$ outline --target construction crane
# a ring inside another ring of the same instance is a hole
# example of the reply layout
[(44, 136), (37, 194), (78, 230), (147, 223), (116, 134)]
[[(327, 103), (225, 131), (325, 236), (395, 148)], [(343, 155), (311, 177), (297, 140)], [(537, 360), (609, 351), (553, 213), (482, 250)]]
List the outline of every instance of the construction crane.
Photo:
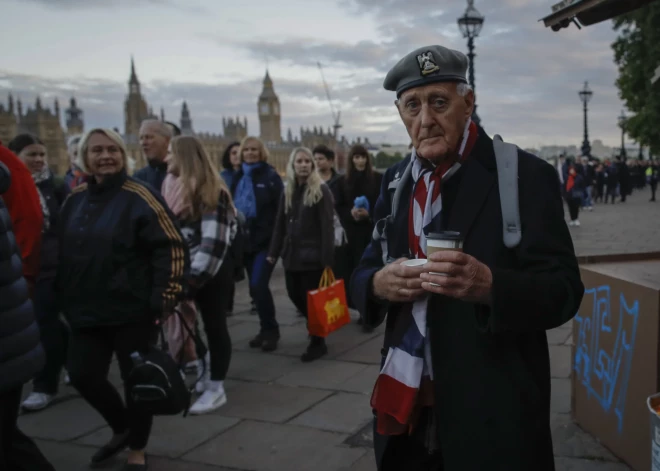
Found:
[(340, 123), (340, 118), (341, 112), (339, 109), (335, 109), (335, 107), (332, 101), (329, 88), (324, 77), (322, 66), (320, 62), (316, 62), (320, 71), (323, 83), (326, 93), (328, 101), (330, 106), (331, 112), (334, 122), (333, 128), (334, 130), (334, 138), (337, 139), (339, 129), (343, 127)]

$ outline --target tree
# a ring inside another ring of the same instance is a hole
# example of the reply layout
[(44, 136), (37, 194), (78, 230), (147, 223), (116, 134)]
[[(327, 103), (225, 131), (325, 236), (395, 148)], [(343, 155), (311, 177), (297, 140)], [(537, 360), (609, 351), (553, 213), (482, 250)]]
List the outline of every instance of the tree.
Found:
[(649, 146), (652, 153), (657, 155), (660, 151), (660, 135), (658, 131), (660, 124), (660, 85), (650, 83), (660, 62), (660, 2), (652, 2), (637, 10), (614, 19), (614, 30), (619, 32), (619, 37), (612, 45), (614, 52), (614, 58), (619, 70), (619, 76), (615, 83), (619, 89), (619, 95), (632, 115), (625, 121), (625, 130), (628, 135), (645, 146)]

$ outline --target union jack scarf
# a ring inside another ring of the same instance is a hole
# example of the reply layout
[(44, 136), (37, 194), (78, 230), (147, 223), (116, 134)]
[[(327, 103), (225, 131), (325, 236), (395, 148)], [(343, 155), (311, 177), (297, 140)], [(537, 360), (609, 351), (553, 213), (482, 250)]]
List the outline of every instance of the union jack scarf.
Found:
[[(374, 388), (370, 404), (377, 414), (377, 432), (383, 435), (399, 435), (407, 432), (411, 433), (421, 407), (433, 405), (432, 382), (433, 378), (430, 347), (426, 319), (427, 314), (428, 296), (413, 303), (408, 303), (403, 306), (395, 324), (394, 335), (401, 339), (400, 343), (390, 348)], [(430, 232), (441, 230), (441, 184), (455, 174), (469, 155), (478, 137), (478, 128), (470, 119), (466, 124), (461, 142), (457, 153), (458, 159), (446, 161), (435, 167), (427, 160), (417, 156), (415, 148), (412, 153), (412, 177), (414, 184), (413, 195), (409, 212), (409, 247), (412, 255), (416, 258), (426, 258), (426, 235)]]

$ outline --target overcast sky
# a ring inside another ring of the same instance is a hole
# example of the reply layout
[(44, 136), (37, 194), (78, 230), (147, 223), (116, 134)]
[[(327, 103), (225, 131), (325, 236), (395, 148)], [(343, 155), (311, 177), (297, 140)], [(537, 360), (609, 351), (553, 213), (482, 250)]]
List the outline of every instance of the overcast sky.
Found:
[[(85, 113), (86, 126), (116, 126), (123, 130), (123, 106), (133, 53), (144, 96), (157, 113), (162, 105), (168, 118), (178, 122), (182, 100), (188, 100), (195, 131), (222, 132), (222, 116), (247, 116), (250, 133), (259, 134), (256, 102), (267, 65), (281, 102), (283, 135), (290, 126), (296, 135), (301, 125), (332, 126), (332, 118), (316, 62), (322, 62), (333, 100), (341, 107), (343, 132), (347, 137), (366, 136), (374, 142), (407, 143), (407, 136), (394, 107), (392, 94), (381, 89), (386, 72), (404, 54), (423, 45), (438, 44), (465, 51), (466, 43), (459, 32), (455, 19), (465, 11), (466, 0), (1, 0), (3, 21), (0, 36), (3, 51), (0, 63), (0, 93), (12, 92), (31, 104), (39, 93), (46, 104), (58, 96), (61, 104), (74, 94)], [(554, 0), (476, 0), (475, 5), (487, 18), (477, 43), (476, 82), (480, 117), (489, 134), (498, 133), (523, 147), (582, 143), (582, 110), (577, 92), (588, 79), (595, 94), (590, 106), (590, 137), (615, 146), (621, 137), (615, 121), (622, 108), (614, 83), (617, 74), (610, 45), (616, 37), (609, 22), (578, 30), (574, 27), (555, 33), (537, 21), (549, 13)]]

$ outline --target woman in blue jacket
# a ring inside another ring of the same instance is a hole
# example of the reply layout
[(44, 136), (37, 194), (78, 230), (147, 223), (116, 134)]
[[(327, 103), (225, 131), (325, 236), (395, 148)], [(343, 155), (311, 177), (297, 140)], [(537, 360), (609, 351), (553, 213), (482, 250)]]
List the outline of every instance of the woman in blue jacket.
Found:
[(262, 141), (255, 137), (247, 136), (241, 143), (239, 151), (242, 163), (232, 182), (232, 191), (236, 208), (243, 213), (246, 219), (244, 230), (244, 263), (248, 273), (251, 296), (255, 302), (260, 320), (260, 331), (248, 344), (253, 348), (260, 348), (264, 351), (275, 351), (280, 336), (272, 294), (269, 287), (269, 283), (273, 267), (267, 260), (268, 253), (280, 199), (284, 186), (281, 177), (273, 167), (267, 163), (268, 152)]

